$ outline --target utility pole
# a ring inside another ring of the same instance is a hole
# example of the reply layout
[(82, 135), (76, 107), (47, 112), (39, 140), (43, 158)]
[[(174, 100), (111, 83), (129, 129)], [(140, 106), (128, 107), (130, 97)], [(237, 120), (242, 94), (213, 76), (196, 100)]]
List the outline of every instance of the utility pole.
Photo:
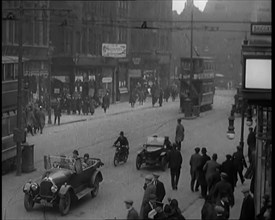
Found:
[(49, 42), (48, 59), (48, 77), (49, 85), (48, 94), (49, 92), (48, 97), (49, 101), (47, 102), (49, 103), (48, 108), (48, 124), (52, 124), (51, 115), (51, 80), (52, 76), (51, 72), (52, 56), (52, 49), (51, 42)]
[[(22, 20), (23, 16), (23, 0), (20, 0), (19, 11), (19, 18), (18, 22), (19, 32), (19, 39), (18, 58), (18, 85), (17, 104), (17, 126), (21, 137), (23, 133), (24, 135), (24, 131), (22, 127), (22, 87), (23, 69), (23, 65), (22, 61), (23, 51), (22, 44), (23, 46), (23, 36), (22, 38), (23, 30), (23, 24)], [(22, 152), (21, 145), (22, 139), (21, 141), (18, 137), (17, 144), (17, 163), (16, 176), (20, 176), (22, 172)]]
[(190, 99), (191, 91), (192, 91), (191, 86), (193, 78), (193, 0), (191, 2), (191, 40), (190, 45), (191, 43), (190, 48), (190, 84), (189, 93), (189, 97)]

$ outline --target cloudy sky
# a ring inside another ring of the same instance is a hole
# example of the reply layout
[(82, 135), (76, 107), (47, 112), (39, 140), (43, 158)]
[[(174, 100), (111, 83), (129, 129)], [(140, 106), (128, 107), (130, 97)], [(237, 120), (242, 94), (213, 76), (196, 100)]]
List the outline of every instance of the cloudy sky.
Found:
[[(173, 0), (173, 10), (176, 10), (179, 15), (182, 11), (184, 7), (186, 0)], [(202, 12), (207, 2), (207, 0), (194, 0), (194, 5), (200, 9)]]

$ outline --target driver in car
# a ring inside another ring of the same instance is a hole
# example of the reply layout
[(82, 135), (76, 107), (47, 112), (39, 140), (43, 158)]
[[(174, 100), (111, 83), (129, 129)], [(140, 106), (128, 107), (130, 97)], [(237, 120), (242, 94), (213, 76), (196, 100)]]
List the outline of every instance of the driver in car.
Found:
[(119, 143), (122, 148), (126, 150), (125, 151), (129, 153), (129, 143), (127, 139), (124, 135), (124, 132), (122, 131), (121, 130), (120, 135), (114, 143), (113, 147), (114, 146), (118, 145), (116, 144)]

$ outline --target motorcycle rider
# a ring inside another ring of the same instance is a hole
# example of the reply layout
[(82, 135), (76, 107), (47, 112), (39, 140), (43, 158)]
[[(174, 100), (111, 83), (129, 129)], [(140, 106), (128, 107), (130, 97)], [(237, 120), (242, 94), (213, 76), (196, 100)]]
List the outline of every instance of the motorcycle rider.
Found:
[(123, 151), (124, 152), (128, 154), (129, 152), (129, 143), (127, 139), (124, 135), (124, 132), (122, 131), (121, 130), (120, 135), (114, 143), (113, 147), (114, 146), (116, 146), (119, 141), (120, 146), (122, 147)]

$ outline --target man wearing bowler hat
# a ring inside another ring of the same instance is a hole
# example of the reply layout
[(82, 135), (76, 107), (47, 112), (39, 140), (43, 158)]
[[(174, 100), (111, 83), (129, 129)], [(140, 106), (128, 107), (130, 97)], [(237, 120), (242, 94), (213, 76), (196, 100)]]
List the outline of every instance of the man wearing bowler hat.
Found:
[(127, 211), (128, 209), (127, 220), (130, 219), (139, 219), (139, 216), (137, 212), (134, 208), (133, 205), (133, 201), (128, 199), (128, 200), (123, 201), (125, 202), (126, 207)]
[(157, 200), (158, 202), (162, 202), (164, 197), (165, 197), (166, 193), (164, 185), (158, 178), (159, 178), (159, 174), (155, 173), (153, 173), (154, 181), (154, 183), (156, 187), (156, 194)]

